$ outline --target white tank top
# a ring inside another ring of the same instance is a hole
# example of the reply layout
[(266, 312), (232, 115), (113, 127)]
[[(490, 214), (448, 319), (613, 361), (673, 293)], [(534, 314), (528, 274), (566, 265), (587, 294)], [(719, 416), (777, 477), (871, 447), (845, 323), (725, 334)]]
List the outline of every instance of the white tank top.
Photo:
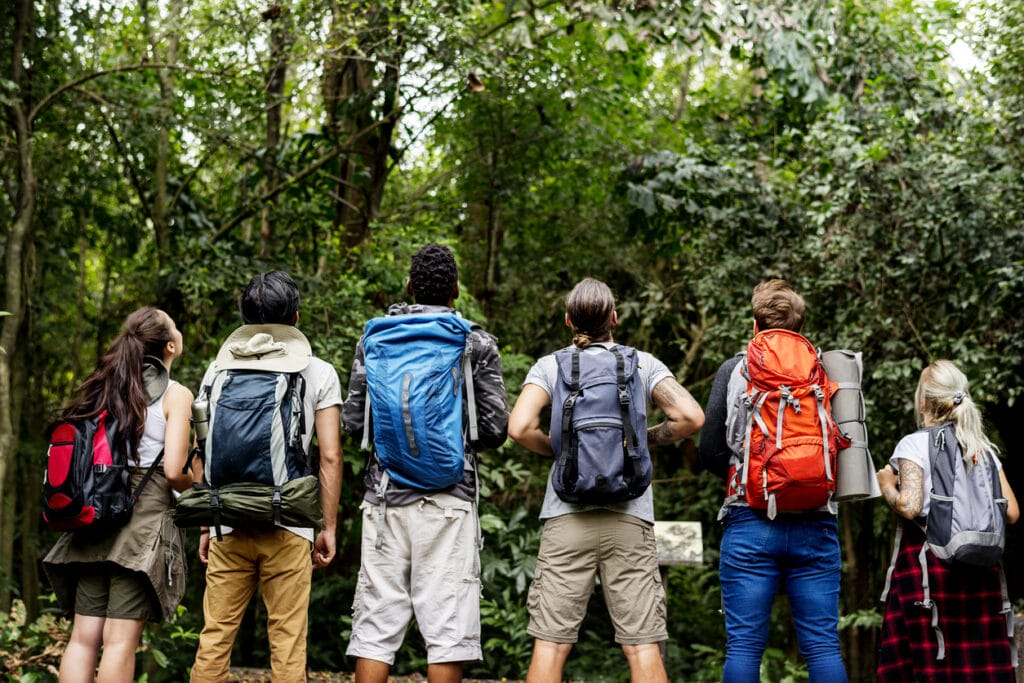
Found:
[[(138, 450), (140, 461), (139, 467), (147, 468), (152, 464), (164, 448), (164, 443), (166, 427), (166, 418), (163, 411), (163, 402), (167, 392), (166, 388), (164, 394), (156, 401), (147, 408), (145, 428)], [(177, 382), (171, 379), (168, 383), (168, 388)]]

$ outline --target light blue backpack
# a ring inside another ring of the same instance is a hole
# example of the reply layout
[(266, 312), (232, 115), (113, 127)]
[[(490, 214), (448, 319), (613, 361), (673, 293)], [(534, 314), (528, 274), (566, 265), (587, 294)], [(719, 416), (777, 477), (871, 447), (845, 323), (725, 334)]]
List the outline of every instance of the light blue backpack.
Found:
[(373, 445), (380, 465), (390, 479), (400, 485), (423, 490), (441, 490), (461, 481), (464, 475), (463, 386), (466, 391), (470, 440), (476, 440), (476, 411), (467, 341), (472, 325), (454, 313), (386, 316), (372, 319), (365, 324), (363, 343), (367, 384), (366, 409), (362, 447), (368, 450), (371, 426)]

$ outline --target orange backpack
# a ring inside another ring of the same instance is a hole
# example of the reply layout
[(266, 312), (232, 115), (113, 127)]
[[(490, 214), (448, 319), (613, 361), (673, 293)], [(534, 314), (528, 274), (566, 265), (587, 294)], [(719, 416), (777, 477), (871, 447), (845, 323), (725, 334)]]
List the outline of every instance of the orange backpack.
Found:
[(772, 329), (758, 333), (749, 343), (741, 369), (748, 382), (740, 418), (746, 420), (742, 463), (730, 469), (727, 502), (742, 498), (753, 508), (765, 510), (773, 520), (777, 513), (815, 510), (829, 504), (835, 489), (836, 458), (839, 450), (851, 444), (840, 431), (831, 413), (830, 399), (837, 389), (837, 384), (829, 380), (815, 347), (800, 334), (783, 329)]

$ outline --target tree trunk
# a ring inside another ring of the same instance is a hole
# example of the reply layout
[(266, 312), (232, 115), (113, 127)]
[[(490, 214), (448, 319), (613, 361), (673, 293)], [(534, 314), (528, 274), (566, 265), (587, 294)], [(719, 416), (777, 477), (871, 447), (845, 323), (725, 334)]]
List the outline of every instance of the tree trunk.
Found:
[[(12, 387), (12, 360), (17, 356), (17, 342), (25, 311), (23, 292), (23, 251), (32, 229), (36, 195), (36, 179), (34, 174), (32, 140), (32, 124), (25, 99), (27, 91), (23, 67), (24, 43), (32, 13), (33, 3), (29, 0), (22, 0), (16, 10), (15, 27), (13, 42), (11, 80), (19, 87), (19, 93), (7, 107), (15, 135), (17, 150), (18, 182), (14, 220), (7, 233), (4, 263), (4, 296), (3, 309), (10, 314), (3, 318), (0, 345), (4, 351), (0, 355), (0, 491), (5, 489), (7, 481), (7, 469), (13, 458), (17, 441), (12, 413), (13, 404)], [(0, 548), (0, 552), (9, 553), (11, 548)], [(4, 522), (0, 518), (0, 529)]]
[[(13, 385), (16, 398), (15, 424), (21, 425), (22, 439), (17, 469), (22, 495), (20, 523), (17, 528), (20, 540), (20, 560), (21, 596), (26, 608), (26, 623), (33, 623), (41, 613), (39, 598), (41, 589), (38, 556), (40, 548), (41, 498), (38, 494), (43, 478), (43, 461), (40, 456), (46, 448), (42, 426), (48, 423), (39, 377), (29, 373), (35, 367), (28, 359), (42, 355), (35, 331), (35, 304), (31, 299), (26, 305), (26, 318)], [(41, 261), (36, 256), (34, 243), (30, 242), (28, 262), (34, 267), (25, 274), (29, 279), (28, 292), (37, 292), (43, 269)]]
[[(160, 96), (156, 157), (154, 161), (152, 215), (159, 268), (163, 269), (171, 260), (171, 253), (168, 196), (168, 183), (170, 156), (170, 131), (173, 120), (173, 101), (175, 94), (173, 70), (163, 69), (158, 72)], [(165, 54), (159, 55), (159, 40), (156, 36), (149, 15), (148, 0), (140, 0), (140, 7), (150, 46), (152, 61), (173, 66), (176, 62), (180, 34), (178, 28), (182, 11), (182, 0), (174, 0), (168, 5), (168, 17), (160, 23), (161, 30), (165, 32)]]
[[(262, 165), (265, 187), (269, 189), (277, 186), (279, 181), (277, 158), (281, 139), (282, 117), (282, 107), (287, 70), (287, 57), (289, 38), (288, 27), (286, 23), (287, 11), (275, 5), (264, 12), (263, 18), (270, 23), (270, 62), (265, 81), (266, 85), (266, 118), (265, 147)], [(260, 258), (266, 258), (271, 254), (274, 231), (273, 219), (278, 195), (274, 195), (263, 205), (260, 232)]]
[[(379, 215), (384, 189), (390, 170), (389, 163), (394, 133), (400, 116), (399, 95), (402, 57), (402, 38), (389, 27), (390, 18), (400, 13), (400, 5), (376, 11), (369, 6), (357, 10), (336, 1), (332, 6), (332, 45), (345, 45), (351, 26), (363, 24), (366, 28), (357, 37), (361, 50), (327, 55), (322, 84), (327, 129), (339, 158), (335, 200), (334, 232), (342, 231), (343, 245), (350, 250), (362, 244), (370, 236), (371, 226)], [(379, 85), (373, 81), (377, 63), (385, 65)], [(384, 99), (378, 111), (374, 106), (374, 102), (381, 93)], [(355, 11), (363, 13), (358, 22), (350, 15)]]
[(493, 303), (497, 295), (497, 291), (500, 279), (499, 256), (503, 240), (503, 227), (501, 219), (501, 212), (500, 145), (496, 145), (491, 154), (490, 165), (490, 180), (486, 202), (488, 210), (486, 230), (486, 241), (487, 247), (484, 288), (478, 295), (482, 300), (485, 316), (491, 318), (494, 313)]
[(0, 504), (2, 511), (2, 524), (0, 524), (0, 546), (3, 550), (0, 554), (0, 598), (0, 614), (10, 614), (12, 602), (12, 592), (10, 588), (13, 584), (13, 579), (15, 571), (13, 548), (16, 534), (16, 520), (20, 503), (19, 488), (21, 483), (19, 475), (18, 459), (11, 459), (7, 469), (7, 477), (6, 484), (2, 492), (3, 498)]

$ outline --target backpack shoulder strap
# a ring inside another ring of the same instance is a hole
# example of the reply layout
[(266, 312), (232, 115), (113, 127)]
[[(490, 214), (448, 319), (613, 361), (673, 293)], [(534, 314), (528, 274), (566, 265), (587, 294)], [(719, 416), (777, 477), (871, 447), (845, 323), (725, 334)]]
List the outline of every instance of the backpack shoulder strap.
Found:
[(145, 487), (154, 474), (156, 469), (162, 462), (164, 455), (164, 450), (162, 449), (154, 461), (148, 468), (142, 479), (132, 492), (129, 506), (133, 508)]
[(579, 396), (580, 382), (580, 349), (574, 347), (571, 351), (569, 376), (567, 380), (569, 391), (562, 406), (561, 423), (561, 453), (556, 455), (563, 458), (568, 457), (571, 439), (570, 437), (573, 411), (574, 405)]
[(474, 442), (479, 439), (478, 422), (478, 417), (472, 368), (472, 347), (471, 334), (476, 331), (483, 331), (482, 327), (475, 323), (470, 323), (470, 331), (466, 336), (465, 349), (463, 355), (463, 376), (466, 388), (466, 393), (468, 417), (469, 442)]

